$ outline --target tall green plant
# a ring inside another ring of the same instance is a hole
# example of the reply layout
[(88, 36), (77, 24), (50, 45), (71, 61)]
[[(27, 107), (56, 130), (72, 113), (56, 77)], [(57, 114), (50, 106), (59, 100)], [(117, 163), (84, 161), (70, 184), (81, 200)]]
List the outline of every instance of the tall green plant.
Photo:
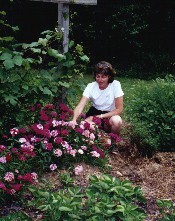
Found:
[(174, 114), (175, 106), (175, 80), (172, 76), (168, 76), (164, 79), (156, 78), (154, 86), (147, 88), (142, 85), (137, 88), (137, 94), (131, 103), (128, 111), (128, 115), (133, 125), (133, 131), (131, 135), (133, 141), (139, 146), (147, 151), (153, 151), (157, 150), (166, 151), (174, 151), (175, 145), (174, 147), (175, 139), (175, 112)]
[[(0, 65), (0, 90), (1, 94), (0, 97), (1, 115), (2, 117), (0, 121), (1, 131), (7, 131), (16, 124), (21, 126), (28, 121), (33, 121), (31, 114), (27, 109), (36, 102), (45, 103), (53, 102), (57, 96), (61, 100), (63, 97), (65, 99), (67, 91), (71, 94), (71, 86), (75, 81), (77, 77), (83, 73), (89, 60), (89, 58), (84, 54), (82, 45), (75, 45), (73, 41), (70, 41), (69, 47), (71, 51), (64, 53), (57, 47), (62, 40), (62, 33), (55, 30), (53, 31), (48, 30), (41, 33), (41, 37), (35, 42), (29, 44), (23, 43), (15, 43), (13, 37), (1, 38), (0, 59), (2, 62)], [(2, 26), (12, 27), (4, 22)], [(8, 45), (6, 44), (7, 40), (12, 42)], [(5, 11), (1, 13), (5, 16)]]

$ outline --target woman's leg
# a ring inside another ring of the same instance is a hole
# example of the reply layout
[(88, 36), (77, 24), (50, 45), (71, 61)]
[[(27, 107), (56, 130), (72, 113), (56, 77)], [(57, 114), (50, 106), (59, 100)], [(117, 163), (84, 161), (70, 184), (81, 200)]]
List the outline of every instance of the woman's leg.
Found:
[(112, 116), (109, 120), (109, 123), (111, 127), (111, 132), (119, 135), (120, 134), (120, 130), (122, 125), (122, 118), (118, 115), (114, 115), (116, 116)]

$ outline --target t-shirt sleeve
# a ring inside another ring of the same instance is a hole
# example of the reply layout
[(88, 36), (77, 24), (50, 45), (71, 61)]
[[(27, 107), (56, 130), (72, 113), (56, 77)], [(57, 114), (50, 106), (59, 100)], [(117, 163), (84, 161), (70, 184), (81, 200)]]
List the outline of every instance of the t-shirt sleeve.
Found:
[(114, 89), (114, 94), (115, 98), (116, 98), (120, 97), (124, 95), (124, 93), (121, 86), (120, 82), (115, 80), (113, 85)]
[(91, 94), (90, 96), (91, 89), (89, 88), (91, 88), (91, 84), (89, 83), (86, 87), (83, 93), (83, 97), (84, 96), (88, 98), (90, 98)]

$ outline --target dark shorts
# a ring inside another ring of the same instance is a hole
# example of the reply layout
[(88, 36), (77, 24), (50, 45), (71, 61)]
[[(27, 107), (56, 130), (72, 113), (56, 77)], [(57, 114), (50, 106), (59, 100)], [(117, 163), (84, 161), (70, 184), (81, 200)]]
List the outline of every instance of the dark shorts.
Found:
[[(92, 116), (94, 116), (107, 113), (110, 111), (103, 111), (99, 110), (92, 106), (91, 108), (90, 106), (90, 108), (86, 114), (86, 118)], [(111, 130), (109, 122), (109, 118), (104, 118), (102, 119), (101, 120), (101, 125), (102, 129), (106, 131), (106, 132), (110, 132), (110, 128)]]

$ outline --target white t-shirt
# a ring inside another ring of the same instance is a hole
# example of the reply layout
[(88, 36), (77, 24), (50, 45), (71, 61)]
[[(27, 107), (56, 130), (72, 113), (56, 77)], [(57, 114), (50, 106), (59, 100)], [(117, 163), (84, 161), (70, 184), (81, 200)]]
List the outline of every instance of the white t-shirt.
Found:
[(111, 111), (115, 109), (115, 99), (124, 95), (120, 82), (116, 80), (115, 80), (111, 83), (109, 83), (108, 87), (102, 91), (99, 87), (98, 83), (96, 82), (89, 83), (85, 89), (82, 95), (88, 98), (92, 101), (94, 107), (99, 110), (106, 111)]

